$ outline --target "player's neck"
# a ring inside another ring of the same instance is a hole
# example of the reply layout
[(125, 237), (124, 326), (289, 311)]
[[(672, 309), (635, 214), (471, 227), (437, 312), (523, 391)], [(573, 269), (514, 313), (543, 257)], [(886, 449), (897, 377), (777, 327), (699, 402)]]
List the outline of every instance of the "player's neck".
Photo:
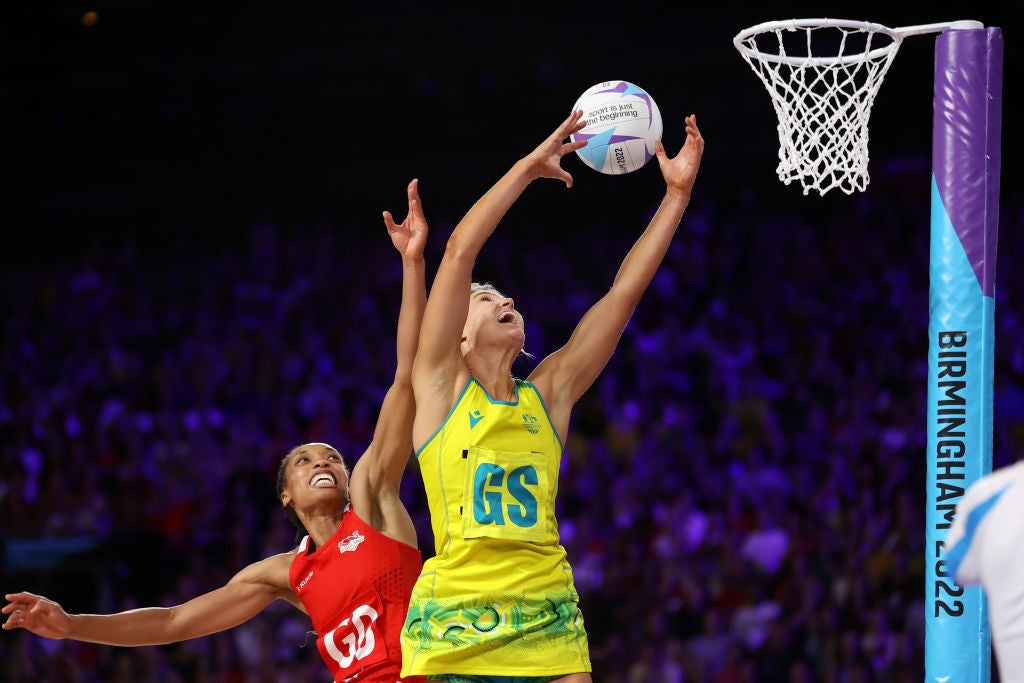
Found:
[(318, 548), (323, 546), (334, 534), (338, 529), (342, 520), (342, 514), (339, 510), (335, 512), (311, 515), (308, 519), (304, 520), (304, 525), (311, 539)]

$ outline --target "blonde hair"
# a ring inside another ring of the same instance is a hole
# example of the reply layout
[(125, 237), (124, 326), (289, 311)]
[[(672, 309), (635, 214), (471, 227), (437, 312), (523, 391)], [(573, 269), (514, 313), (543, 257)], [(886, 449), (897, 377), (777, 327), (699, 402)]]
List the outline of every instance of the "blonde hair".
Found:
[(486, 282), (473, 282), (471, 285), (471, 295), (480, 292), (488, 292), (500, 297), (505, 298), (504, 294), (491, 284)]

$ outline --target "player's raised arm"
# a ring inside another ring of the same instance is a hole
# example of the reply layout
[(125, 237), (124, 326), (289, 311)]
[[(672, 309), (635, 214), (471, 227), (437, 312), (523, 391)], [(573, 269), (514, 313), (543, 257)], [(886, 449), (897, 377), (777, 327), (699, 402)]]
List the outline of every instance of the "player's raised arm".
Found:
[(459, 372), (465, 368), (459, 343), (467, 317), (473, 270), (478, 254), (509, 209), (534, 179), (549, 178), (563, 181), (567, 187), (572, 187), (573, 176), (561, 167), (561, 160), (567, 154), (585, 146), (587, 141), (565, 142), (585, 125), (581, 110), (572, 112), (545, 140), (526, 156), (518, 160), (468, 211), (449, 237), (444, 254), (434, 279), (427, 302), (413, 376), (418, 405), (414, 434), (415, 444), (421, 444), (444, 418), (454, 399), (452, 390)]
[(540, 363), (529, 377), (547, 399), (555, 420), (561, 429), (567, 426), (568, 411), (591, 385), (609, 361), (631, 316), (662, 262), (690, 199), (704, 149), (704, 142), (694, 115), (685, 118), (686, 140), (676, 157), (669, 157), (660, 141), (656, 142), (656, 157), (666, 184), (665, 196), (648, 226), (625, 257), (608, 292), (590, 308), (580, 321), (567, 343)]
[(394, 246), (401, 256), (403, 273), (401, 302), (396, 335), (396, 368), (393, 381), (382, 402), (371, 443), (354, 466), (351, 481), (353, 507), (358, 515), (382, 532), (411, 545), (416, 545), (415, 527), (399, 498), (400, 482), (412, 451), (412, 426), (415, 410), (415, 403), (411, 382), (412, 370), (426, 298), (424, 250), (429, 229), (418, 192), (418, 180), (413, 179), (407, 187), (408, 214), (401, 223), (396, 223), (390, 211), (383, 212), (384, 222)]

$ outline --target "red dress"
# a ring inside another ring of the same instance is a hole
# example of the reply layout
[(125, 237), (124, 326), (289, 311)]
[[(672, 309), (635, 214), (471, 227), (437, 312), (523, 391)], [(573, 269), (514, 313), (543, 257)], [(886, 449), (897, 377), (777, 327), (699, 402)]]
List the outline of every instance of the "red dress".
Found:
[(424, 677), (400, 677), (401, 663), (400, 633), (408, 610), (410, 593), (422, 567), (422, 558), (418, 549), (384, 535), (367, 524), (348, 507), (337, 531), (324, 546), (310, 551), (311, 540), (307, 535), (300, 543), (289, 572), (290, 584), (309, 614), (317, 634), (317, 648), (337, 683), (423, 683)]

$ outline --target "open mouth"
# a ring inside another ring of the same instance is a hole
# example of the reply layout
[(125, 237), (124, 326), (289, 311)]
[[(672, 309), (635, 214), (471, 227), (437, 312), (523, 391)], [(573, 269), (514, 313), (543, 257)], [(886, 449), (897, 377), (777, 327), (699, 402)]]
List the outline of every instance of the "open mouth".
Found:
[(317, 488), (334, 488), (337, 484), (336, 480), (332, 474), (328, 472), (321, 472), (312, 477), (309, 482), (310, 487)]
[(504, 311), (499, 314), (497, 319), (499, 323), (505, 323), (514, 322), (515, 318), (515, 314), (511, 311)]

